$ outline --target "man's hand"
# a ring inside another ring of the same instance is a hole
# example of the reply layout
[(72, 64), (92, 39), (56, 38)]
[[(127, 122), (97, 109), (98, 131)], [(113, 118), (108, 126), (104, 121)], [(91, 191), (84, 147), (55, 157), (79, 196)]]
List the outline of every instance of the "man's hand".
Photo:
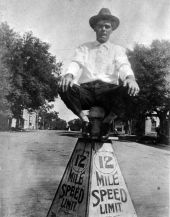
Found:
[(140, 90), (138, 85), (137, 82), (136, 82), (134, 77), (128, 77), (124, 80), (123, 85), (124, 87), (128, 87), (128, 94), (131, 96), (135, 96), (139, 93), (139, 89)]
[(66, 92), (67, 91), (69, 86), (72, 87), (73, 85), (73, 75), (71, 74), (67, 74), (63, 76), (59, 79), (58, 84), (59, 87), (62, 92)]

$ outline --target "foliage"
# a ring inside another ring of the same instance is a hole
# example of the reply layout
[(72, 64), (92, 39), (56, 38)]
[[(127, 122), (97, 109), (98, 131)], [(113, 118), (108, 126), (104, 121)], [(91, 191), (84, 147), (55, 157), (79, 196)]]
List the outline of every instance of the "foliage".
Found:
[(40, 129), (46, 129), (50, 128), (51, 124), (53, 120), (54, 117), (54, 119), (58, 118), (58, 113), (56, 113), (58, 112), (54, 113), (50, 111), (53, 107), (53, 105), (50, 105), (47, 103), (43, 105), (39, 108), (38, 113), (38, 124)]
[(141, 126), (140, 119), (144, 119), (147, 116), (152, 116), (153, 112), (156, 112), (159, 117), (164, 113), (166, 117), (167, 112), (170, 110), (170, 88), (169, 84), (170, 80), (170, 41), (160, 41), (156, 40), (148, 47), (141, 45), (136, 45), (133, 51), (128, 51), (129, 58), (136, 76), (138, 83), (140, 87), (140, 93), (138, 97), (134, 98), (133, 105), (130, 110), (131, 110), (129, 114), (126, 115), (130, 118), (135, 118), (139, 122), (139, 126)]
[(65, 120), (58, 118), (56, 121), (53, 129), (58, 130), (66, 130), (67, 128), (67, 122)]
[(7, 58), (8, 60), (9, 48), (13, 45), (14, 41), (14, 37), (18, 37), (17, 36), (9, 27), (6, 23), (2, 23), (0, 26), (0, 103), (0, 113), (8, 115), (11, 115), (10, 108), (10, 106), (6, 98), (6, 95), (9, 93), (10, 89), (10, 72), (6, 62)]
[(82, 125), (82, 123), (80, 119), (78, 118), (76, 119), (74, 119), (68, 122), (68, 123), (70, 130), (77, 131), (79, 131), (81, 129)]
[(53, 105), (46, 104), (42, 106), (41, 106), (38, 113), (39, 119), (39, 127), (40, 129), (61, 130), (66, 130), (67, 125), (66, 121), (59, 118), (58, 116), (58, 112), (54, 111), (51, 111), (51, 110), (53, 107)]
[[(49, 49), (49, 45), (33, 35), (31, 32), (25, 33), (22, 37), (9, 28), (9, 27), (6, 23), (2, 23), (0, 27), (0, 44), (2, 48), (3, 52), (2, 51), (3, 56), (0, 60), (4, 63), (4, 68), (1, 74), (4, 70), (5, 75), (9, 74), (8, 79), (8, 86), (10, 86), (6, 94), (13, 114), (16, 118), (20, 117), (24, 108), (33, 110), (37, 109), (48, 101), (54, 101), (55, 97), (57, 97), (57, 81), (56, 74), (57, 76), (61, 73), (60, 69), (62, 65), (61, 63), (56, 63), (55, 57), (50, 54)], [(6, 81), (3, 81), (4, 86)]]
[[(56, 80), (53, 74), (56, 68), (55, 59), (48, 51), (49, 45), (41, 41), (37, 38), (32, 35), (32, 33), (26, 33), (24, 36), (18, 49), (14, 51), (11, 62), (10, 60), (12, 75), (12, 91), (9, 95), (8, 98), (12, 105), (12, 110), (14, 114), (23, 109), (23, 108), (27, 108), (38, 109), (41, 105), (45, 104), (45, 100), (52, 101), (57, 95), (57, 91)], [(20, 108), (16, 108), (16, 104), (20, 106)]]

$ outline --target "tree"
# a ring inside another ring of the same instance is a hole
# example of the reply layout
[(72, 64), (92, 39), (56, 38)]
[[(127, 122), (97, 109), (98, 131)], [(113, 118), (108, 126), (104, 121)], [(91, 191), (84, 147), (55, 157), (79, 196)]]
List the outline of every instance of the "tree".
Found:
[(0, 29), (0, 45), (3, 44), (3, 58), (0, 58), (3, 62), (5, 67), (2, 71), (7, 75), (7, 71), (9, 75), (8, 80), (9, 80), (8, 84), (10, 87), (4, 98), (6, 98), (10, 104), (10, 108), (12, 112), (14, 117), (18, 120), (18, 124), (21, 118), (23, 109), (28, 109), (35, 110), (42, 106), (47, 101), (54, 101), (55, 97), (57, 97), (57, 80), (56, 75), (58, 76), (61, 71), (62, 63), (56, 63), (56, 58), (49, 53), (49, 45), (38, 38), (34, 37), (32, 33), (25, 33), (23, 37), (22, 37), (9, 28), (8, 24), (1, 24)]
[(59, 118), (55, 121), (55, 125), (53, 126), (56, 126), (52, 129), (59, 130), (66, 130), (67, 128), (67, 122), (65, 120)]
[(148, 47), (141, 45), (136, 45), (133, 51), (128, 52), (130, 62), (135, 73), (140, 87), (140, 93), (138, 97), (134, 99), (135, 106), (131, 106), (131, 112), (127, 115), (138, 120), (139, 126), (141, 126), (141, 120), (144, 120), (146, 116), (152, 116), (153, 112), (156, 112), (160, 120), (162, 131), (162, 124), (165, 120), (167, 115), (170, 110), (170, 88), (169, 84), (170, 80), (169, 81), (170, 69), (170, 41), (160, 41), (156, 40)]
[(75, 131), (79, 131), (82, 127), (82, 123), (80, 119), (78, 118), (71, 120), (68, 122), (68, 124), (71, 130)]
[(11, 116), (10, 107), (10, 106), (6, 98), (10, 90), (10, 78), (11, 76), (9, 68), (7, 64), (7, 61), (9, 57), (9, 50), (13, 45), (16, 38), (18, 37), (16, 33), (11, 29), (9, 27), (7, 24), (8, 23), (3, 23), (1, 24), (0, 25), (0, 103), (0, 113), (4, 114)]
[(59, 115), (59, 113), (55, 111), (51, 111), (51, 110), (53, 107), (53, 105), (46, 104), (42, 106), (41, 106), (38, 112), (39, 126), (40, 129), (44, 129), (59, 130), (66, 130), (67, 126), (67, 122), (64, 120), (59, 118), (58, 113)]
[(50, 110), (55, 106), (51, 105), (49, 105), (46, 101), (46, 104), (45, 104), (40, 107), (39, 108), (37, 112), (38, 113), (37, 117), (38, 115), (38, 127), (41, 129), (46, 129), (50, 128), (52, 120), (52, 117), (53, 119), (55, 115), (55, 118), (58, 118), (58, 114), (57, 111), (54, 115), (53, 112), (51, 116), (51, 112)]

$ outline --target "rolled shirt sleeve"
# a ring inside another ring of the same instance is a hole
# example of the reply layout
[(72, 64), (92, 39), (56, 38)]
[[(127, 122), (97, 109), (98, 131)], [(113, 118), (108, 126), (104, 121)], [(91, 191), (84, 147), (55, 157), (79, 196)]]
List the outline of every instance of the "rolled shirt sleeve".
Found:
[(80, 73), (80, 65), (76, 62), (71, 62), (68, 67), (66, 73), (67, 74), (72, 74), (74, 78), (75, 79), (81, 75), (79, 75)]
[(85, 49), (83, 45), (81, 46), (79, 46), (75, 51), (75, 53), (72, 59), (72, 61), (77, 63), (81, 66), (82, 65), (84, 65), (85, 57)]
[(125, 80), (127, 76), (131, 76), (130, 75), (134, 77), (134, 73), (133, 72), (129, 61), (126, 54), (126, 50), (124, 48), (120, 47), (118, 47), (118, 49), (116, 51), (115, 60), (116, 68), (118, 72), (119, 76), (119, 78), (123, 81)]
[(84, 50), (83, 46), (79, 46), (75, 51), (75, 53), (70, 64), (69, 65), (65, 73), (66, 74), (70, 73), (71, 74), (73, 75), (74, 79), (74, 80), (78, 80), (79, 76), (80, 78), (81, 70), (80, 71), (81, 67), (84, 63)]

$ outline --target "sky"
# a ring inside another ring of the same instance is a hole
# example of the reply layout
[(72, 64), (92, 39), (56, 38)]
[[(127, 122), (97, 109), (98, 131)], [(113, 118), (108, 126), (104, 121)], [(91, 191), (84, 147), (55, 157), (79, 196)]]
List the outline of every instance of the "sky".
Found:
[[(101, 8), (105, 7), (109, 8), (112, 14), (120, 19), (120, 25), (113, 33), (110, 40), (115, 43), (123, 46), (126, 48), (133, 48), (134, 44), (137, 43), (148, 45), (155, 39), (166, 39), (170, 40), (170, 0), (92, 0), (16, 0), (0, 0), (0, 22), (6, 21), (10, 27), (21, 34), (28, 31), (32, 31), (34, 35), (38, 37), (42, 40), (50, 44), (50, 52), (56, 56), (57, 61), (63, 61), (64, 65), (63, 70), (66, 70), (76, 47), (85, 42), (95, 40), (95, 34), (89, 25), (89, 18), (97, 14)], [(76, 117), (74, 114), (67, 109), (60, 99), (56, 99), (55, 103), (55, 110), (59, 112), (59, 117), (68, 121)]]

